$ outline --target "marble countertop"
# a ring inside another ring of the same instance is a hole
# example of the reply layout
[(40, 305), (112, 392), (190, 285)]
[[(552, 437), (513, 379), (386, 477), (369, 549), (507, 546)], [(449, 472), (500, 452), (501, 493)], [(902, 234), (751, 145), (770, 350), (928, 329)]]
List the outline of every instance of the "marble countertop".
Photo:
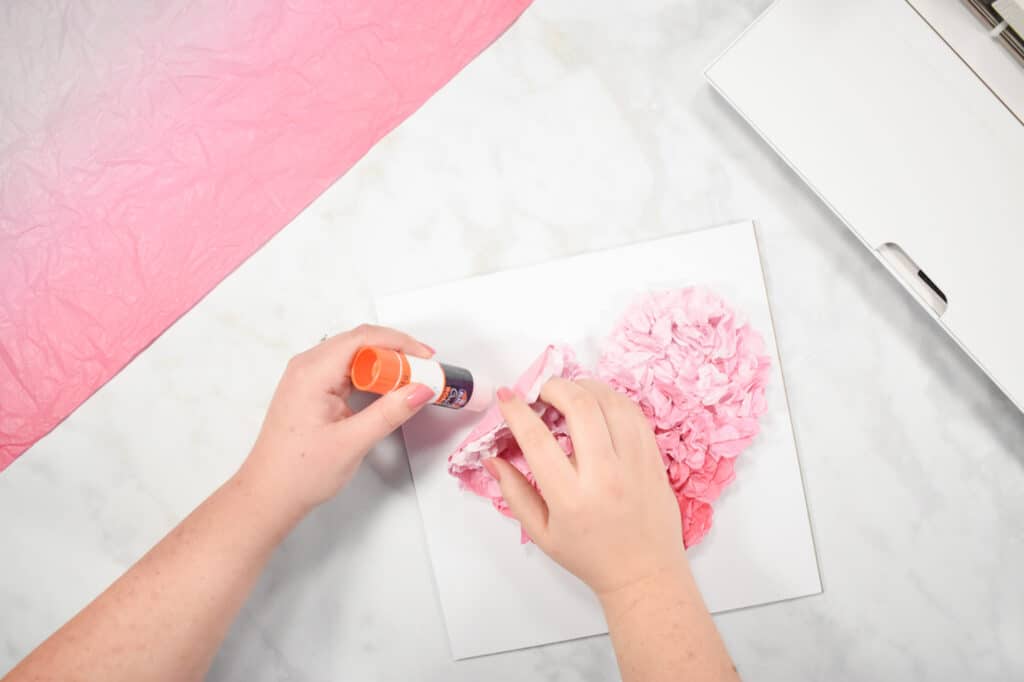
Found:
[[(824, 587), (823, 595), (719, 615), (716, 619), (741, 672), (749, 679), (1010, 679), (1024, 676), (1024, 417), (958, 349), (827, 209), (703, 80), (702, 70), (769, 2), (539, 0), (501, 39), (60, 426), (0, 476), (0, 672), (7, 669), (117, 577), (235, 469), (250, 446), (285, 359), (330, 333), (372, 318), (374, 295), (747, 218), (756, 219)], [(449, 654), (406, 460), (397, 438), (377, 449), (346, 492), (311, 515), (282, 545), (234, 627), (210, 674), (213, 680), (612, 680), (618, 677), (609, 640), (599, 637), (459, 662)]]

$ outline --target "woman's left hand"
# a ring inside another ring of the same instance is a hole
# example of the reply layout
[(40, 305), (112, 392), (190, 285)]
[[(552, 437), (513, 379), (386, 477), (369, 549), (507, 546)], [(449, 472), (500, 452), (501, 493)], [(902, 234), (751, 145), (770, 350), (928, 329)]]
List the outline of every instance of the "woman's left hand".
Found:
[(363, 325), (328, 339), (290, 360), (275, 392), (256, 443), (238, 475), (284, 504), (292, 512), (301, 515), (333, 496), (351, 479), (365, 455), (378, 441), (400, 426), (428, 402), (433, 394), (429, 388), (420, 384), (410, 384), (379, 398), (360, 412), (353, 412), (347, 401), (352, 391), (349, 373), (352, 358), (360, 347), (369, 345), (395, 349), (416, 357), (432, 357), (433, 349), (403, 333), (389, 328)]

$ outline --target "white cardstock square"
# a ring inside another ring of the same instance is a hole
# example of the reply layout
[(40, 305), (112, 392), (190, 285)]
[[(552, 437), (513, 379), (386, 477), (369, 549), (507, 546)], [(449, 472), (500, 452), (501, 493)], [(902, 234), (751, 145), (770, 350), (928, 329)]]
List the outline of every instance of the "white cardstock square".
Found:
[[(569, 343), (585, 366), (593, 367), (601, 344), (626, 304), (648, 290), (704, 285), (724, 296), (762, 335), (773, 363), (761, 433), (736, 462), (736, 479), (716, 502), (712, 529), (700, 544), (688, 551), (692, 568), (710, 611), (717, 612), (820, 593), (821, 587), (787, 401), (753, 225), (741, 223), (553, 261), (538, 265), (458, 281), (377, 300), (379, 322), (401, 329), (437, 347), (439, 360), (465, 367), (494, 385), (511, 384), (550, 343)], [(531, 544), (521, 545), (519, 525), (495, 511), (488, 501), (461, 490), (458, 481), (447, 474), (447, 458), (481, 415), (429, 406), (402, 429), (453, 657), (466, 658), (608, 632), (600, 607), (587, 588)]]

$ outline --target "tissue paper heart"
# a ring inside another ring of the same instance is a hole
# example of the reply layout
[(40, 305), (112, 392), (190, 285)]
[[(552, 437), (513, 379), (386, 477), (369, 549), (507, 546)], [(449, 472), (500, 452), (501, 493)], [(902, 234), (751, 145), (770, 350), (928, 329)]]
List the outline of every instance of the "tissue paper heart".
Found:
[[(759, 419), (766, 411), (765, 390), (770, 372), (770, 359), (764, 352), (763, 338), (719, 296), (706, 288), (692, 287), (648, 294), (628, 307), (601, 351), (595, 375), (637, 403), (651, 424), (666, 467), (667, 479), (679, 503), (685, 547), (696, 545), (711, 528), (714, 501), (734, 478), (734, 459), (749, 446), (759, 431)], [(502, 514), (511, 515), (496, 480), (481, 466), (484, 459), (497, 456), (507, 459), (536, 487), (534, 476), (496, 405), (449, 457), (449, 473), (459, 479), (463, 487), (490, 501)], [(515, 389), (546, 423), (567, 455), (572, 455), (572, 444), (563, 415), (538, 399), (541, 387), (550, 377), (578, 378), (587, 374), (568, 347), (549, 346), (516, 383)]]

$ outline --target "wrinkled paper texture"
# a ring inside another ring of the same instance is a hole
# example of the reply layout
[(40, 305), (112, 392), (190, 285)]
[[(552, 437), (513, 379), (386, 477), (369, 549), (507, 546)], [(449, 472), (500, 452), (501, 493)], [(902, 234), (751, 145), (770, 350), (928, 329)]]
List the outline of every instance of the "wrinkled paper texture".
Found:
[(0, 17), (0, 471), (44, 435), (300, 211), (508, 27), (530, 0), (434, 0), (430, 2), (267, 0), (239, 3), (199, 2), (81, 2), (9, 3)]

